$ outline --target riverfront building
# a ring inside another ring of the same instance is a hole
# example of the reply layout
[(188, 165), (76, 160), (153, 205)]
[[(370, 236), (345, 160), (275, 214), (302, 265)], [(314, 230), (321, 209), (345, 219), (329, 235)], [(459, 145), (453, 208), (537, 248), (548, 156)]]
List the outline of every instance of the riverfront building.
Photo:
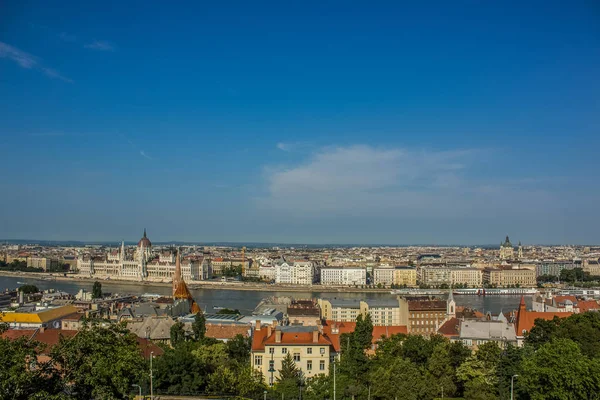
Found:
[[(123, 242), (120, 250), (113, 250), (103, 257), (79, 256), (77, 263), (78, 274), (87, 277), (105, 277), (118, 279), (159, 281), (166, 282), (172, 281), (175, 273), (176, 265), (175, 255), (171, 252), (156, 254), (152, 253), (152, 245), (144, 229), (144, 234), (132, 255), (127, 252)], [(196, 281), (207, 280), (212, 275), (210, 258), (200, 256), (181, 260), (181, 269), (183, 278), (188, 281)]]
[(330, 285), (349, 286), (366, 285), (366, 268), (358, 267), (323, 267), (320, 271), (320, 281), (321, 285)]

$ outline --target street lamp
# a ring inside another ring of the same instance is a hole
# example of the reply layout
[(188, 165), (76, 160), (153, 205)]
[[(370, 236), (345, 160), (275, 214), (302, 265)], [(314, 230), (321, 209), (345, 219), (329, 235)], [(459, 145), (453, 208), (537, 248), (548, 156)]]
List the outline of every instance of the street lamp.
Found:
[(152, 368), (153, 352), (150, 352), (150, 400), (153, 400), (153, 373)]
[(142, 397), (142, 389), (140, 385), (134, 384), (133, 383), (132, 387), (137, 387), (139, 390), (139, 396), (141, 400)]
[(514, 378), (518, 377), (520, 375), (516, 374), (511, 377), (511, 394), (510, 399), (513, 400), (514, 398)]
[(264, 400), (267, 400), (267, 390), (264, 390)]

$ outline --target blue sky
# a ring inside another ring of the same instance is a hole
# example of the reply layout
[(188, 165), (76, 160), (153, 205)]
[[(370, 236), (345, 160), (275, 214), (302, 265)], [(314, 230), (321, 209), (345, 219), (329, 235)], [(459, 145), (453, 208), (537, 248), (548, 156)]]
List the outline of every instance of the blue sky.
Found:
[(600, 107), (600, 8), (597, 2), (431, 2), (426, 4), (322, 2), (289, 4), (278, 2), (192, 2), (175, 5), (155, 2), (66, 2), (61, 5), (26, 1), (0, 4), (0, 143), (1, 157), (0, 237), (64, 240), (136, 240), (145, 226), (154, 241), (258, 241), (300, 243), (480, 244), (497, 243), (507, 234), (524, 243), (599, 243)]

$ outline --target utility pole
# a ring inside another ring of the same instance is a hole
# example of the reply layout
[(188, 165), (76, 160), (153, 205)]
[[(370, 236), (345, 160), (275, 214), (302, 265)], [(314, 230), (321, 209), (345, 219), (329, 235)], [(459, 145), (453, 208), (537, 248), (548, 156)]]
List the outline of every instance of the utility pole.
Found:
[(150, 400), (153, 400), (153, 375), (152, 366), (153, 352), (151, 352), (150, 355)]

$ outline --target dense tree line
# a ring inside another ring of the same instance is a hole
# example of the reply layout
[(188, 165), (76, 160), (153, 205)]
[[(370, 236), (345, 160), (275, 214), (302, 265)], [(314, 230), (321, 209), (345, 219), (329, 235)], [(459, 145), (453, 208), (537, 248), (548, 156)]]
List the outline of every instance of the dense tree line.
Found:
[[(207, 338), (203, 314), (198, 314), (188, 334), (181, 325), (175, 325), (172, 331), (173, 347), (165, 346), (164, 354), (154, 359), (153, 370), (155, 394), (215, 394), (250, 399), (269, 399), (295, 399), (316, 400), (333, 399), (335, 369), (336, 399), (358, 399), (389, 400), (395, 399), (422, 400), (457, 398), (468, 400), (510, 399), (511, 377), (515, 376), (514, 383), (515, 400), (553, 400), (600, 399), (600, 313), (589, 312), (551, 321), (537, 320), (522, 348), (510, 346), (503, 350), (494, 343), (485, 343), (473, 352), (460, 342), (452, 342), (439, 335), (428, 337), (401, 334), (381, 339), (376, 350), (372, 348), (372, 325), (370, 317), (358, 317), (355, 332), (340, 336), (341, 356), (332, 365), (328, 376), (305, 377), (288, 353), (273, 387), (266, 387), (262, 375), (250, 367), (250, 339), (238, 336), (226, 343)], [(106, 328), (90, 325), (72, 338), (63, 339), (47, 353), (39, 343), (22, 339), (14, 340), (0, 339), (0, 399), (123, 399), (133, 397), (134, 390), (131, 385), (140, 384), (148, 394), (149, 382), (149, 360), (142, 357), (135, 337), (118, 324)], [(46, 353), (47, 360), (38, 357)]]
[[(47, 349), (40, 343), (25, 337), (16, 340), (0, 339), (0, 399), (24, 400), (29, 399), (71, 400), (106, 399), (129, 399), (133, 384), (139, 384), (148, 378), (148, 367), (141, 353), (135, 336), (120, 325), (112, 325), (106, 328), (91, 324), (71, 338), (61, 337), (59, 343), (51, 349)], [(0, 331), (6, 330), (6, 326), (1, 326)]]
[[(589, 312), (551, 321), (537, 320), (523, 347), (518, 348), (512, 346), (502, 349), (494, 343), (485, 343), (473, 352), (460, 342), (451, 342), (444, 337), (435, 335), (428, 338), (414, 335), (397, 335), (381, 340), (373, 356), (367, 356), (364, 350), (371, 347), (371, 323), (369, 319), (358, 318), (356, 331), (341, 338), (341, 358), (335, 363), (336, 375), (336, 399), (368, 399), (391, 400), (395, 399), (426, 400), (441, 398), (459, 398), (469, 400), (493, 400), (510, 398), (511, 377), (518, 375), (514, 379), (514, 399), (543, 400), (600, 399), (600, 313)], [(269, 395), (269, 399), (279, 399), (283, 394), (286, 399), (298, 399), (303, 388), (303, 400), (333, 399), (333, 365), (328, 376), (320, 376), (306, 380), (296, 371), (297, 377), (290, 379), (290, 366), (286, 366), (286, 379), (279, 380)]]
[(0, 263), (0, 270), (9, 271), (32, 272), (43, 272), (45, 271), (41, 268), (28, 267), (26, 261), (13, 260), (11, 263), (6, 263), (3, 259)]

